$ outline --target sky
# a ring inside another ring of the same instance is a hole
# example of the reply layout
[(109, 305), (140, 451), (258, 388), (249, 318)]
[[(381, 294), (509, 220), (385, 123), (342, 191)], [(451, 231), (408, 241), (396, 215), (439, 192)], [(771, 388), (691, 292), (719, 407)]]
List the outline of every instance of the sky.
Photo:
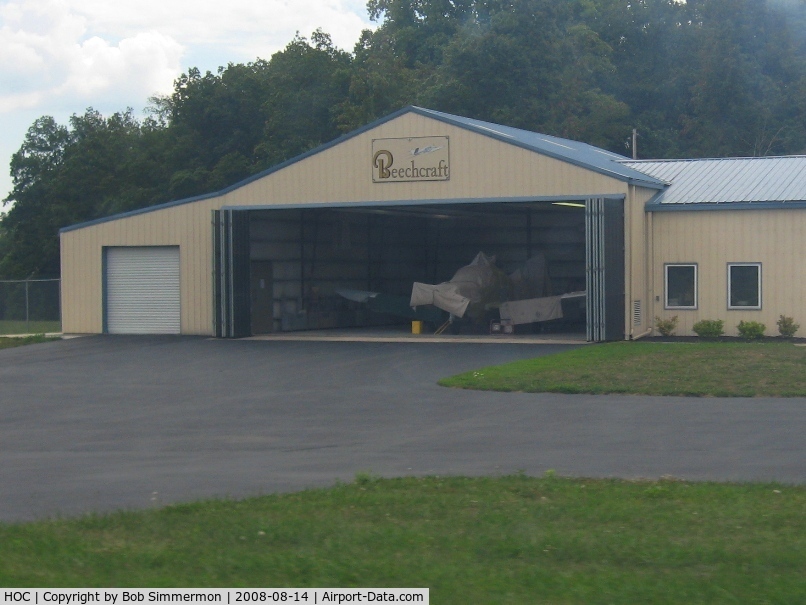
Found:
[(297, 32), (306, 37), (319, 27), (330, 34), (336, 46), (351, 52), (363, 29), (373, 28), (366, 11), (366, 0), (158, 0), (0, 0), (0, 181), (0, 200), (13, 188), (8, 166), (12, 155), (19, 150), (29, 126), (38, 118), (48, 114), (66, 126), (71, 114), (82, 114), (90, 106), (107, 115), (131, 107), (140, 118), (151, 95), (171, 93), (174, 79), (191, 67), (212, 71), (229, 63), (246, 63), (259, 58), (267, 59), (288, 44)]

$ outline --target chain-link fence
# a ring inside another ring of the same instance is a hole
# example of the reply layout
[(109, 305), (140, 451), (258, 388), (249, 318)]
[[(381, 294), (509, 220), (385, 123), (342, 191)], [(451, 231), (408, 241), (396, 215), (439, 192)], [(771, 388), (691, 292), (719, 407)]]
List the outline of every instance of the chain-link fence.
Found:
[(0, 280), (0, 334), (15, 334), (52, 333), (61, 331), (60, 296), (60, 279), (28, 279), (26, 280)]

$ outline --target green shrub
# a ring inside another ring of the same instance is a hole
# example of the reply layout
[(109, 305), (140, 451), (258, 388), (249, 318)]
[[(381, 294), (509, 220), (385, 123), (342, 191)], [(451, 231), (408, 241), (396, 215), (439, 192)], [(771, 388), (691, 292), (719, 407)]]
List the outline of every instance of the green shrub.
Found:
[(721, 336), (724, 334), (724, 320), (700, 320), (693, 325), (692, 330), (700, 337), (708, 337), (713, 338)]
[(764, 335), (766, 327), (763, 323), (752, 321), (740, 321), (737, 327), (740, 336), (748, 340), (754, 340), (761, 339)]
[(799, 324), (795, 323), (793, 318), (781, 315), (777, 322), (778, 329), (781, 336), (789, 338), (793, 337), (798, 330), (800, 326)]
[(655, 317), (656, 324), (656, 328), (662, 336), (669, 336), (673, 335), (676, 329), (678, 321), (678, 316), (674, 316), (665, 320), (659, 317)]

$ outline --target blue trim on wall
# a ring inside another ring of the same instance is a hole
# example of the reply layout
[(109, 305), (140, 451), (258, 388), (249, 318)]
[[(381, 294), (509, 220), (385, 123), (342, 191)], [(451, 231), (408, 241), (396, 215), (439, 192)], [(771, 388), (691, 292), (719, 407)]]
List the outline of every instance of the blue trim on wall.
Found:
[(749, 210), (769, 210), (802, 209), (806, 208), (806, 201), (768, 202), (732, 202), (710, 203), (689, 203), (663, 204), (653, 203), (651, 199), (645, 206), (645, 212), (679, 212), (702, 211), (726, 211)]
[(443, 199), (439, 198), (414, 200), (407, 199), (388, 201), (342, 202), (320, 202), (300, 204), (278, 204), (235, 206), (224, 206), (221, 210), (291, 210), (325, 208), (383, 208), (437, 205), (480, 204), (491, 203), (543, 203), (584, 201), (590, 197), (607, 199), (623, 200), (627, 197), (623, 194), (606, 194), (602, 195), (572, 196), (534, 196), (479, 198), (459, 198)]
[(212, 198), (218, 197), (225, 192), (222, 191), (169, 202), (108, 216), (81, 223), (76, 224), (59, 229), (60, 234), (107, 222), (160, 210)]

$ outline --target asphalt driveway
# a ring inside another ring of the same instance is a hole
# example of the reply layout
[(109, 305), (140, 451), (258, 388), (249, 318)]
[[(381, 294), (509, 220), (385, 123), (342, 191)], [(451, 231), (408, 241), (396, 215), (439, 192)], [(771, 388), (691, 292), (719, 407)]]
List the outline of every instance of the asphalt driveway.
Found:
[(210, 496), (240, 496), (331, 485), (363, 471), (384, 475), (541, 473), (554, 468), (558, 474), (655, 478), (664, 475), (700, 480), (771, 480), (806, 483), (806, 399), (705, 399), (470, 392), (438, 388), (436, 379), (464, 370), (568, 349), (563, 345), (229, 341), (188, 337), (103, 337), (99, 336), (0, 350), (0, 521), (13, 521), (124, 508), (143, 508)]

